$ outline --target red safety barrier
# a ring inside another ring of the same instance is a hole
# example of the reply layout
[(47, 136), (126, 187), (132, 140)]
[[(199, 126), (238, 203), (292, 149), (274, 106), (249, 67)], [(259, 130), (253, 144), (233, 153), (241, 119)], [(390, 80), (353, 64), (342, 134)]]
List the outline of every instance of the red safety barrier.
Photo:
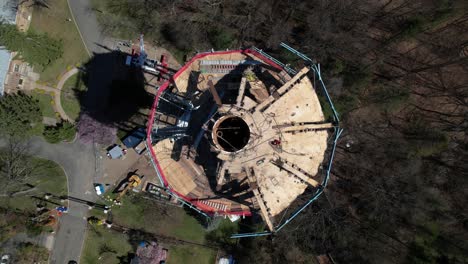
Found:
[[(233, 215), (246, 216), (253, 214), (249, 211), (220, 211), (201, 202), (197, 199), (191, 199), (181, 194), (169, 186), (168, 182), (155, 153), (152, 147), (151, 137), (151, 133), (153, 126), (154, 119), (161, 94), (168, 88), (171, 80), (167, 80), (159, 88), (152, 106), (150, 117), (148, 120), (147, 131), (147, 144), (156, 167), (163, 181), (164, 186), (181, 198), (197, 207), (199, 209), (209, 214)], [(196, 55), (173, 75), (172, 81), (178, 78), (181, 74), (185, 72), (189, 66), (197, 60), (212, 55), (219, 55), (239, 53), (246, 54), (252, 54), (271, 66), (279, 70), (283, 70), (283, 68), (254, 50), (247, 49), (245, 50), (238, 50), (201, 53)]]

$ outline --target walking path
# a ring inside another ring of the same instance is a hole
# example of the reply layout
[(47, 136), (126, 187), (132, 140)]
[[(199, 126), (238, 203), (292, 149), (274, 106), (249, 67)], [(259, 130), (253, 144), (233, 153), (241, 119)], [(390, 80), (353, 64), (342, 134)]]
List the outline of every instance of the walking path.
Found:
[(53, 92), (54, 94), (55, 109), (60, 115), (62, 119), (67, 121), (71, 123), (75, 123), (75, 120), (71, 119), (64, 110), (61, 103), (61, 91), (63, 87), (63, 86), (68, 79), (69, 78), (75, 74), (77, 74), (79, 70), (76, 68), (74, 68), (63, 74), (57, 85), (57, 88), (55, 88), (48, 86), (36, 83), (34, 87), (50, 92)]

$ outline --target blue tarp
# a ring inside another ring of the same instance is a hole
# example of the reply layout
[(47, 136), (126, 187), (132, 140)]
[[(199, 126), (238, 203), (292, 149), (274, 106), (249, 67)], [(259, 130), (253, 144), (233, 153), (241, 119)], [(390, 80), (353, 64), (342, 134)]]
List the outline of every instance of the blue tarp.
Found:
[(145, 140), (146, 136), (145, 129), (143, 128), (139, 128), (135, 130), (129, 135), (124, 139), (122, 141), (124, 145), (128, 148), (134, 148), (144, 140)]

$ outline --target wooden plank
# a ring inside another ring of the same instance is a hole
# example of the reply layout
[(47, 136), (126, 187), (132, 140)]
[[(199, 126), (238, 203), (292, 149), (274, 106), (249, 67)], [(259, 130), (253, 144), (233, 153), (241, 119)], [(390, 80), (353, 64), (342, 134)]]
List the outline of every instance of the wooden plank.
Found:
[[(256, 199), (260, 208), (260, 210), (265, 221), (268, 227), (272, 232), (273, 230), (273, 223), (272, 223), (266, 206), (264, 202), (258, 189), (253, 189), (253, 192)], [(246, 168), (244, 168), (247, 174), (248, 179), (254, 181), (252, 182), (256, 182), (255, 175), (252, 174), (252, 168), (250, 167)]]
[(335, 126), (331, 123), (323, 123), (321, 124), (314, 124), (296, 125), (292, 125), (280, 128), (282, 132), (291, 132), (307, 130), (320, 130), (332, 128)]
[(216, 90), (212, 81), (213, 80), (209, 80), (208, 83), (210, 91), (216, 104), (220, 107), (222, 106), (222, 102), (220, 97), (219, 96), (218, 92)]
[(276, 166), (280, 167), (290, 172), (299, 178), (304, 181), (308, 184), (314, 187), (316, 187), (320, 184), (317, 181), (311, 178), (307, 175), (301, 171), (297, 169), (291, 164), (286, 162), (282, 162), (281, 164), (276, 163), (278, 162), (273, 162)]
[[(287, 91), (300, 79), (311, 70), (307, 67), (305, 67), (300, 71), (292, 78), (276, 91), (278, 94), (282, 95)], [(275, 101), (275, 97), (271, 96), (269, 96), (269, 97), (255, 108), (259, 109), (260, 111), (264, 111), (269, 105)]]
[(242, 77), (240, 85), (239, 92), (238, 96), (236, 100), (236, 104), (238, 107), (242, 107), (241, 106), (244, 96), (246, 84), (246, 78), (244, 77)]

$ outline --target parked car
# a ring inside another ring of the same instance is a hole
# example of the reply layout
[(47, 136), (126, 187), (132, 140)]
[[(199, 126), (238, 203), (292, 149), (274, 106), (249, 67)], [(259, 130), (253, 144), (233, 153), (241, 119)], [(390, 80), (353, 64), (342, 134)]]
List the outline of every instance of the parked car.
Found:
[(11, 255), (5, 254), (3, 256), (2, 254), (1, 261), (0, 263), (2, 264), (6, 264), (11, 263), (10, 256)]

